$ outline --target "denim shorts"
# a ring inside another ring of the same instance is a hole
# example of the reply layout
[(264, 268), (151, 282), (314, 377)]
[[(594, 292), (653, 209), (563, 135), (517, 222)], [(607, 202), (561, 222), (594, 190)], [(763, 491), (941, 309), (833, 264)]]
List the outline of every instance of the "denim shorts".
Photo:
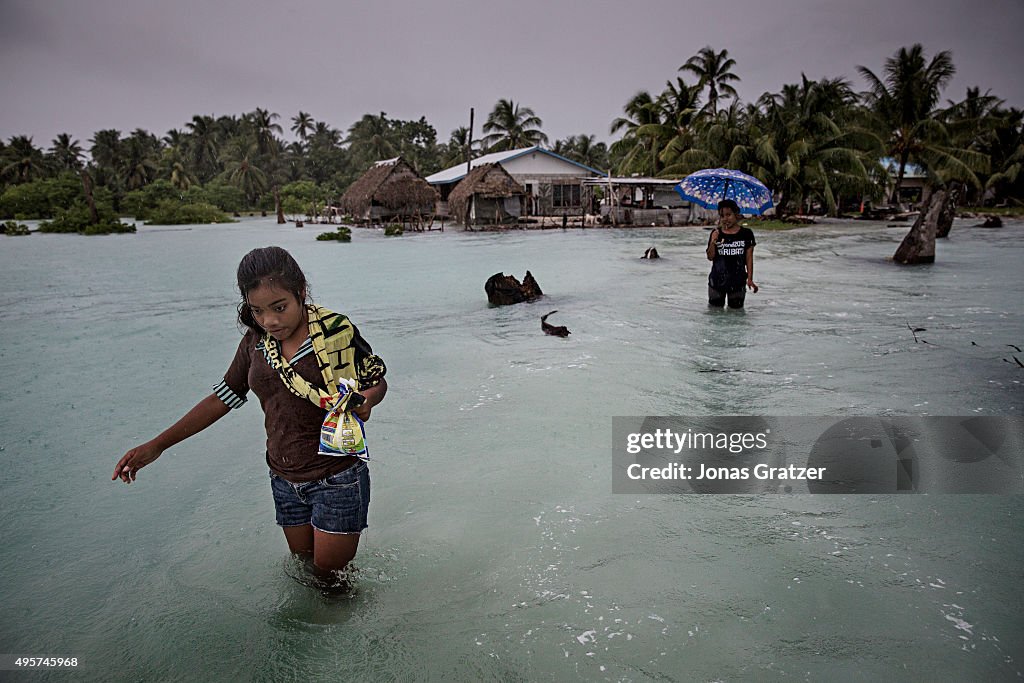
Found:
[(270, 476), (276, 511), (276, 523), (283, 527), (311, 524), (314, 528), (327, 533), (358, 533), (367, 527), (367, 516), (370, 497), (370, 480), (367, 464), (361, 461), (347, 469), (321, 480), (296, 484), (288, 481), (271, 472)]

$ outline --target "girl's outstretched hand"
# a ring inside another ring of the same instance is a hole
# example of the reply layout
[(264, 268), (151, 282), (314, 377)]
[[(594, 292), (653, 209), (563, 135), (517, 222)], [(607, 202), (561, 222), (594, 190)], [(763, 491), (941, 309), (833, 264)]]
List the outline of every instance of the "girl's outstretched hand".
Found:
[(149, 441), (130, 450), (119, 460), (113, 472), (112, 481), (119, 478), (128, 485), (136, 479), (138, 471), (143, 467), (153, 462), (162, 454), (163, 450), (155, 446)]

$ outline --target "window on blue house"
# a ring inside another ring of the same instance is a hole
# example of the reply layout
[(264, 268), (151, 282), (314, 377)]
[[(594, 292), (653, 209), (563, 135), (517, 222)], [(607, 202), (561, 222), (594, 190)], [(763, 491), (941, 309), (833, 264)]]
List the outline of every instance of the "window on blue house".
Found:
[(577, 184), (572, 185), (552, 185), (552, 206), (555, 208), (564, 208), (579, 207), (581, 204), (581, 186)]

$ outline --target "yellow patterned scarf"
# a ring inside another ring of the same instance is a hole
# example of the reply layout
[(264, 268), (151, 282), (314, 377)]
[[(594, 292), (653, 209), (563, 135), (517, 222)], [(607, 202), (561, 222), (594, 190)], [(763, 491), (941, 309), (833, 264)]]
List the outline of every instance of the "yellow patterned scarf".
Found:
[[(307, 305), (310, 339), (327, 391), (312, 385), (294, 370), (282, 355), (280, 342), (268, 333), (263, 338), (264, 354), (269, 365), (276, 370), (290, 392), (299, 397), (307, 399), (324, 410), (328, 410), (337, 403), (342, 392), (339, 384), (348, 386), (344, 389), (346, 398), (359, 389), (355, 358), (354, 333), (353, 325), (346, 316), (315, 305)], [(339, 408), (344, 411), (344, 403)]]

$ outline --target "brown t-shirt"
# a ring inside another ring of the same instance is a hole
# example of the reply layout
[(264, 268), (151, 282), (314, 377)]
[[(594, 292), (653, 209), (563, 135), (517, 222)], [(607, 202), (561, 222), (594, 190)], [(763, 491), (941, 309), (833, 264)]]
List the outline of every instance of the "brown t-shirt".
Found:
[[(306, 399), (296, 396), (290, 392), (278, 374), (267, 362), (262, 349), (262, 336), (249, 329), (242, 339), (222, 382), (214, 387), (214, 392), (229, 408), (237, 408), (245, 403), (250, 388), (259, 399), (265, 415), (265, 426), (267, 434), (266, 459), (271, 471), (289, 481), (299, 483), (323, 479), (351, 466), (357, 460), (352, 456), (325, 456), (318, 453), (321, 426), (327, 412)], [(289, 362), (299, 375), (318, 388), (326, 389), (308, 338)], [(373, 386), (382, 379), (386, 370), (381, 371), (375, 376), (365, 376), (366, 360), (374, 355), (353, 324), (357, 376), (361, 387)]]

